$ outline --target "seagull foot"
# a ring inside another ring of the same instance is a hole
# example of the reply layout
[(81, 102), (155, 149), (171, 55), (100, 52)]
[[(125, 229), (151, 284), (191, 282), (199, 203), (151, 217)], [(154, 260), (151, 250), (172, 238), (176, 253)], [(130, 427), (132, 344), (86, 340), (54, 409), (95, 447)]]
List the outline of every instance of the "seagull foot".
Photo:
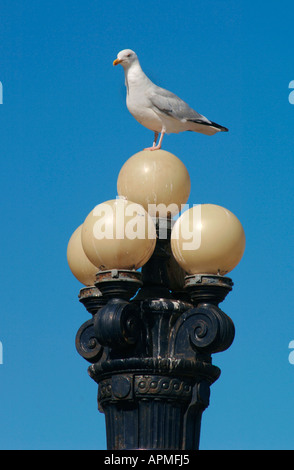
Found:
[(151, 147), (146, 148), (143, 150), (156, 151), (154, 150), (159, 150), (161, 149), (163, 137), (165, 133), (165, 131), (162, 131), (158, 144), (156, 146), (157, 136), (158, 138), (158, 133), (155, 133), (155, 137), (154, 139), (153, 146)]
[(161, 149), (161, 146), (154, 146), (152, 147), (144, 148), (144, 150), (154, 151), (157, 150)]

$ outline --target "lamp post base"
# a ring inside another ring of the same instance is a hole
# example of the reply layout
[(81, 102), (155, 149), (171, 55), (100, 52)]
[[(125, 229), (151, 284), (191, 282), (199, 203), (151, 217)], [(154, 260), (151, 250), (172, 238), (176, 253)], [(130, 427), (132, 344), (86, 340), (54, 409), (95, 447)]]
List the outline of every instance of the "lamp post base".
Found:
[[(183, 379), (162, 375), (134, 375), (126, 374), (111, 377), (100, 382), (98, 395), (99, 409), (105, 414), (108, 450), (137, 449), (194, 450), (199, 448), (200, 427), (202, 412), (207, 405), (209, 386), (195, 384), (193, 380)], [(197, 399), (195, 403), (195, 395), (197, 395)]]

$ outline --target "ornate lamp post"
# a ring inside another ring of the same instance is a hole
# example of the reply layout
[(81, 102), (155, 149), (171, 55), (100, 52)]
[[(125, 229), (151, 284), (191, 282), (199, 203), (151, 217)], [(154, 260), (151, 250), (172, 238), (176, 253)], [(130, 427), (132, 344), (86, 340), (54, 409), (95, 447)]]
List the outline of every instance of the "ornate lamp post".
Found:
[(91, 364), (88, 370), (90, 376), (98, 385), (98, 409), (105, 414), (108, 449), (148, 449), (195, 450), (199, 448), (200, 429), (202, 413), (209, 404), (210, 387), (220, 376), (220, 369), (212, 364), (212, 354), (226, 350), (233, 342), (235, 331), (233, 321), (218, 307), (233, 287), (233, 281), (226, 276), (241, 260), (245, 246), (245, 236), (241, 223), (229, 210), (212, 204), (198, 205), (184, 211), (175, 222), (174, 218), (187, 202), (190, 192), (190, 178), (184, 164), (172, 154), (161, 150), (154, 152), (140, 152), (129, 159), (119, 172), (117, 188), (119, 198), (96, 206), (70, 238), (67, 254), (69, 265), (73, 273), (85, 286), (80, 290), (79, 299), (92, 317), (80, 327), (76, 337), (77, 352)]

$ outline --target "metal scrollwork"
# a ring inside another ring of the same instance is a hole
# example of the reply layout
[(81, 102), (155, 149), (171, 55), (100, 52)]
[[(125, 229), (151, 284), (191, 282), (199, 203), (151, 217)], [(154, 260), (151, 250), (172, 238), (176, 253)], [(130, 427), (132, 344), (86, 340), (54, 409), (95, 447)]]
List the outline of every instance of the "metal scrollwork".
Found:
[(94, 363), (98, 361), (101, 357), (103, 353), (103, 348), (99, 342), (95, 334), (94, 327), (94, 320), (92, 319), (84, 323), (80, 328), (77, 333), (76, 338), (76, 348), (79, 354), (90, 363)]
[(188, 311), (179, 319), (175, 326), (171, 343), (172, 353), (175, 356), (184, 354), (186, 356), (188, 350), (196, 352), (214, 353), (226, 350), (233, 343), (235, 332), (234, 324), (230, 318), (216, 306), (209, 304)]
[(137, 306), (122, 300), (114, 299), (108, 302), (105, 307), (100, 310), (95, 317), (94, 324), (95, 333), (100, 343), (106, 346), (113, 348), (114, 350), (135, 344), (139, 338), (141, 329)]

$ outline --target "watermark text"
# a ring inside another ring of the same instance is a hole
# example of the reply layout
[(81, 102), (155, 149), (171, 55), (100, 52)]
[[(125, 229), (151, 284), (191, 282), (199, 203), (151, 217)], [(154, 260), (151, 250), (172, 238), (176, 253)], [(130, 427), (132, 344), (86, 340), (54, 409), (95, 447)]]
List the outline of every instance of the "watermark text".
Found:
[[(114, 239), (119, 240), (126, 239), (130, 240), (139, 239), (152, 239), (156, 238), (156, 232), (154, 222), (159, 213), (160, 219), (166, 220), (174, 214), (185, 211), (186, 213), (175, 222), (172, 232), (172, 240), (176, 241), (181, 245), (184, 250), (196, 250), (200, 248), (201, 242), (201, 205), (194, 205), (192, 209), (186, 212), (187, 204), (182, 204), (180, 208), (177, 204), (170, 204), (166, 206), (163, 204), (148, 204), (148, 209), (147, 211), (141, 206), (135, 203), (118, 198), (115, 205), (105, 202), (95, 207), (93, 211), (93, 217), (96, 219), (93, 225), (93, 235), (95, 239), (100, 240), (105, 239), (112, 240)], [(165, 238), (162, 230), (161, 229), (161, 238)], [(167, 239), (167, 230), (164, 235)]]
[(137, 466), (137, 464), (143, 463), (149, 465), (176, 465), (179, 467), (189, 464), (189, 455), (177, 454), (168, 454), (170, 455), (162, 454), (150, 454), (145, 455), (144, 453), (139, 456), (125, 456), (117, 455), (112, 453), (104, 459), (104, 465), (128, 465), (133, 468)]
[(293, 89), (293, 91), (290, 92), (289, 97), (289, 103), (293, 105), (294, 105), (294, 81), (293, 79), (289, 84), (289, 89)]
[(289, 345), (289, 349), (293, 349), (292, 350), (289, 355), (289, 363), (292, 365), (294, 365), (294, 340), (293, 340), (291, 341), (290, 341)]

